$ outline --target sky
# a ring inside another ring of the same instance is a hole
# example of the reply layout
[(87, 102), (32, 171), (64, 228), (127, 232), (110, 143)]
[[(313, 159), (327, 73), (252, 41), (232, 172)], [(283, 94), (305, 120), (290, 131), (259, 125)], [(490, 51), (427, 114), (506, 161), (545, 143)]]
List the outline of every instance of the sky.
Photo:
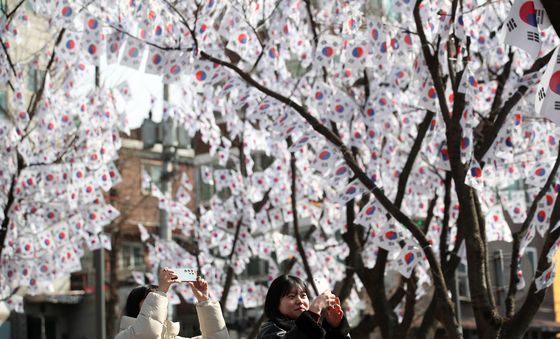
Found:
[[(130, 88), (132, 98), (126, 108), (129, 124), (129, 128), (132, 129), (139, 127), (144, 119), (148, 117), (149, 110), (153, 107), (152, 112), (152, 117), (154, 121), (160, 121), (162, 111), (163, 85), (162, 76), (158, 76), (146, 73), (116, 64), (106, 65), (102, 64), (100, 68), (101, 78), (101, 82), (106, 88), (111, 88), (118, 85), (124, 81), (128, 81)], [(153, 104), (150, 102), (154, 99)]]

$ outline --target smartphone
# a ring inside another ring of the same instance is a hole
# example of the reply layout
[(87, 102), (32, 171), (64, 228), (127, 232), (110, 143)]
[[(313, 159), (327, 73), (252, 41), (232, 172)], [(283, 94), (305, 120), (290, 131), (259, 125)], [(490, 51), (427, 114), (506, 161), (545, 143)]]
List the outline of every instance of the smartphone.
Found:
[(178, 280), (182, 282), (186, 282), (191, 281), (193, 282), (197, 280), (197, 270), (193, 268), (171, 268), (176, 275), (178, 276)]
[(314, 282), (319, 294), (320, 294), (327, 291), (331, 291), (330, 285), (329, 284), (327, 280), (323, 277), (316, 277), (312, 280), (314, 280)]

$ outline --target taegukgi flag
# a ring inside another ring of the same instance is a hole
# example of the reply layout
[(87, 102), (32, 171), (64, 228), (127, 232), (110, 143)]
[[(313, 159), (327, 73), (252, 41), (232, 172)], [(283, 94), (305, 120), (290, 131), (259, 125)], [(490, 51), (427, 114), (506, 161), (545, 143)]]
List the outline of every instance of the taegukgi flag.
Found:
[(530, 0), (516, 0), (512, 6), (509, 16), (505, 24), (506, 33), (505, 38), (505, 43), (518, 47), (524, 50), (534, 58), (536, 57), (540, 51), (542, 42), (541, 42), (538, 28), (537, 13), (535, 7), (534, 1)]
[(560, 121), (560, 62), (559, 47), (557, 47), (554, 52), (548, 64), (544, 74), (539, 84), (538, 85), (535, 100), (535, 108), (536, 112), (558, 124)]

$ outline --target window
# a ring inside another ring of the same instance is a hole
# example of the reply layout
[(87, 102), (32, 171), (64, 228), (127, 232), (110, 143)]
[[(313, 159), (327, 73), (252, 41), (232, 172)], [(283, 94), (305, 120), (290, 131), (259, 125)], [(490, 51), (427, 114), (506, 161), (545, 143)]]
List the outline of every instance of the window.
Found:
[(27, 77), (27, 89), (30, 91), (37, 91), (42, 83), (42, 79), (43, 79), (45, 75), (45, 71), (38, 70), (35, 68), (28, 68)]
[(192, 149), (192, 140), (187, 130), (180, 126), (178, 128), (177, 126), (178, 147), (182, 149)]
[(267, 156), (265, 153), (260, 152), (258, 153), (253, 153), (252, 156), (254, 160), (254, 171), (262, 171), (269, 167), (273, 162), (275, 158)]
[(246, 267), (246, 273), (248, 277), (257, 277), (266, 276), (268, 269), (269, 262), (258, 257), (251, 257), (249, 262)]
[(537, 252), (536, 248), (532, 247), (527, 247), (525, 251), (524, 257), (525, 257), (527, 261), (530, 268), (530, 272), (527, 272), (527, 275), (523, 274), (527, 277), (530, 277), (536, 273), (537, 265)]
[(197, 169), (196, 185), (197, 199), (197, 203), (199, 204), (203, 204), (209, 201), (212, 197), (215, 192), (215, 189), (213, 185), (209, 185), (202, 180), (203, 173), (202, 175), (202, 167), (199, 166)]
[(392, 21), (396, 21), (400, 20), (400, 15), (398, 11), (399, 10), (395, 10), (395, 6), (391, 0), (372, 0), (367, 2), (366, 9), (367, 13), (378, 17), (382, 16)]
[(121, 249), (121, 257), (122, 269), (137, 270), (142, 270), (145, 268), (144, 261), (144, 249), (142, 243), (124, 242)]
[(0, 91), (0, 116), (3, 115), (5, 115), (7, 112), (6, 92), (2, 91)]
[[(161, 189), (161, 173), (162, 169), (160, 165), (147, 164), (143, 164), (142, 167), (142, 173), (145, 172), (149, 175), (151, 179), (151, 183), (156, 185), (157, 187)], [(142, 189), (142, 193), (146, 195), (151, 193), (151, 186), (141, 185)]]
[(457, 269), (457, 276), (456, 276), (458, 284), (458, 295), (460, 300), (470, 301), (470, 294), (468, 280), (468, 276), (467, 267), (464, 263), (460, 263)]

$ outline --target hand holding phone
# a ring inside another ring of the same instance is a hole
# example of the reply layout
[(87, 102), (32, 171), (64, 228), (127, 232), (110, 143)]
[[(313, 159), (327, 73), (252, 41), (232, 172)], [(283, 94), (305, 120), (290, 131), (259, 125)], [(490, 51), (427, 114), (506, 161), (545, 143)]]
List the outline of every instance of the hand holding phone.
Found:
[(159, 272), (159, 285), (158, 289), (163, 292), (166, 293), (168, 292), (170, 286), (174, 283), (178, 281), (177, 276), (173, 270), (168, 268), (162, 268)]
[(319, 294), (323, 294), (322, 293), (327, 291), (331, 291), (330, 285), (329, 284), (327, 280), (323, 277), (316, 277), (312, 280), (314, 280), (315, 287), (317, 288)]
[(193, 268), (174, 268), (172, 269), (177, 276), (178, 277), (178, 281), (183, 282), (189, 282), (189, 281), (193, 282), (197, 280), (197, 270)]
[(208, 284), (203, 278), (199, 277), (196, 278), (198, 279), (194, 282), (188, 282), (189, 287), (190, 286), (193, 293), (195, 297), (199, 303), (202, 302), (207, 301), (209, 298), (208, 288)]
[(330, 325), (334, 328), (338, 328), (341, 324), (344, 313), (340, 304), (340, 299), (336, 296), (334, 304), (326, 308), (327, 312), (326, 310), (325, 318)]

